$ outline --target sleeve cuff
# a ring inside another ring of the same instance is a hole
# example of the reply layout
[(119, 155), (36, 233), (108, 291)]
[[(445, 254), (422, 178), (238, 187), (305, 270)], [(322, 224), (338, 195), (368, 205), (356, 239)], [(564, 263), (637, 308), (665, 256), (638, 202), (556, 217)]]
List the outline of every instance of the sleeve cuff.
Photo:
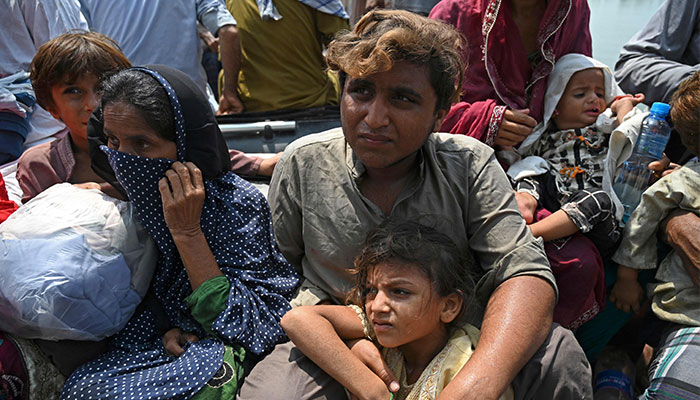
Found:
[(192, 315), (195, 319), (208, 333), (213, 335), (212, 325), (221, 313), (225, 310), (229, 295), (231, 285), (229, 281), (225, 276), (221, 275), (208, 280), (201, 285), (190, 295), (184, 300), (189, 308)]
[(487, 130), (487, 133), (484, 141), (487, 145), (492, 146), (495, 140), (497, 133), (500, 128), (501, 123), (504, 116), (505, 110), (508, 108), (505, 106), (495, 106), (492, 113)]
[(226, 25), (235, 25), (237, 24), (235, 20), (231, 14), (224, 8), (211, 8), (201, 15), (200, 20), (203, 25), (215, 36), (219, 29), (220, 28)]

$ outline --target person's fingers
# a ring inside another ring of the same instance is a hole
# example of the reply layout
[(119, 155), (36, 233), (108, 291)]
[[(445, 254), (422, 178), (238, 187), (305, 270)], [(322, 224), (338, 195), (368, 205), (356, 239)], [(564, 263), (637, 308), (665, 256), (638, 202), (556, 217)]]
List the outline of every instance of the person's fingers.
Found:
[(518, 142), (515, 141), (505, 137), (498, 137), (498, 135), (494, 141), (494, 145), (495, 145), (501, 148), (508, 147), (514, 147)]
[(183, 354), (184, 350), (181, 345), (180, 340), (182, 335), (182, 331), (178, 328), (173, 328), (166, 332), (163, 337), (162, 340), (166, 353), (175, 356), (179, 356)]
[(183, 186), (178, 173), (171, 169), (165, 172), (166, 178), (167, 178), (171, 188), (172, 193), (172, 197), (176, 203), (184, 198), (184, 193)]
[(182, 187), (184, 196), (186, 197), (193, 192), (194, 188), (193, 183), (191, 179), (190, 170), (186, 165), (180, 162), (176, 162), (172, 165), (171, 169), (175, 171), (177, 174)]
[(616, 307), (620, 310), (624, 312), (626, 312), (625, 308), (625, 304), (618, 300), (614, 303)]
[(623, 310), (626, 314), (627, 313), (631, 312), (631, 306), (630, 308), (629, 304), (623, 303), (622, 306), (622, 312)]
[(531, 131), (527, 126), (516, 123), (509, 121), (503, 121), (500, 130), (499, 135), (507, 134), (506, 138), (507, 137), (513, 140), (526, 137)]
[(521, 141), (523, 140), (532, 133), (532, 127), (518, 122), (513, 121), (509, 121), (503, 120), (501, 126), (501, 131), (509, 132), (517, 136)]
[(189, 171), (189, 173), (193, 187), (196, 188), (202, 188), (204, 187), (202, 174), (200, 169), (192, 162), (186, 162), (185, 165)]
[(640, 309), (640, 303), (637, 301), (636, 301), (632, 303), (632, 311), (635, 313), (639, 313)]
[(370, 367), (375, 373), (386, 385), (388, 389), (392, 392), (396, 392), (400, 387), (398, 380), (394, 374), (383, 359), (381, 356), (372, 360), (374, 361)]
[(533, 117), (529, 115), (529, 109), (525, 109), (523, 110), (507, 110), (504, 114), (504, 119), (523, 125), (533, 128), (537, 125), (537, 121)]
[(390, 391), (395, 392), (399, 389), (400, 386), (395, 376), (388, 367), (376, 346), (371, 342), (365, 339), (360, 339), (353, 342), (350, 346), (351, 351), (371, 370), (382, 380)]
[(182, 335), (184, 338), (186, 342), (195, 342), (199, 341), (199, 337), (194, 334), (189, 332), (187, 332)]
[(173, 199), (168, 179), (164, 177), (158, 181), (158, 186), (161, 196), (162, 203), (164, 208), (172, 203)]
[(173, 356), (179, 356), (183, 354), (184, 354), (184, 349), (174, 340), (168, 340), (168, 341), (164, 343), (164, 346), (166, 354)]
[(648, 169), (655, 171), (661, 172), (665, 170), (670, 166), (671, 162), (671, 161), (665, 153), (664, 153), (660, 159), (656, 161), (653, 161), (648, 164)]
[(661, 174), (661, 177), (664, 177), (672, 173), (679, 168), (681, 168), (681, 165), (674, 163), (671, 162), (668, 167), (668, 168), (664, 170)]

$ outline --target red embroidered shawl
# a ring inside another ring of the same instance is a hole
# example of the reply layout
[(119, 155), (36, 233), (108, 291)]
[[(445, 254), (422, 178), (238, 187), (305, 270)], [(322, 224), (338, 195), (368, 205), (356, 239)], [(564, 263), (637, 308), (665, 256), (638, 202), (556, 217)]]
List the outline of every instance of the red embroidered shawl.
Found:
[(530, 114), (538, 121), (542, 120), (547, 79), (557, 58), (569, 53), (580, 53), (590, 56), (592, 51), (589, 24), (590, 11), (586, 0), (550, 0), (540, 25), (537, 41), (540, 60), (533, 71), (517, 28), (511, 17), (511, 0), (443, 0), (435, 6), (430, 14), (430, 18), (442, 20), (456, 27), (467, 39), (465, 58), (468, 63), (463, 86), (462, 102), (454, 104), (441, 128), (444, 132), (467, 134), (491, 145), (505, 109), (501, 106), (517, 109), (530, 108)]

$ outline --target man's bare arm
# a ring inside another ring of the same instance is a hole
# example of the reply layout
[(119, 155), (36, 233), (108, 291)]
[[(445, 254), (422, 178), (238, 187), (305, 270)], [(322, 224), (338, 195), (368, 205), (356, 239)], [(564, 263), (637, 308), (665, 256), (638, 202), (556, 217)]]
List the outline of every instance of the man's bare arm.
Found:
[(667, 243), (679, 254), (685, 268), (696, 286), (700, 287), (700, 217), (689, 211), (679, 209), (672, 212), (663, 222), (659, 233), (663, 241)]
[(481, 337), (476, 349), (469, 361), (438, 397), (439, 400), (452, 399), (496, 399), (503, 393), (514, 378), (542, 344), (551, 330), (553, 310), (555, 302), (555, 291), (547, 281), (538, 277), (525, 275), (508, 279), (496, 288), (488, 302), (482, 326)]
[(238, 96), (237, 90), (241, 59), (241, 54), (240, 43), (237, 28), (232, 25), (225, 25), (219, 29), (218, 34), (220, 42), (220, 51), (222, 66), (224, 73), (224, 85), (220, 99), (219, 110), (217, 114), (239, 113), (243, 111), (243, 105)]

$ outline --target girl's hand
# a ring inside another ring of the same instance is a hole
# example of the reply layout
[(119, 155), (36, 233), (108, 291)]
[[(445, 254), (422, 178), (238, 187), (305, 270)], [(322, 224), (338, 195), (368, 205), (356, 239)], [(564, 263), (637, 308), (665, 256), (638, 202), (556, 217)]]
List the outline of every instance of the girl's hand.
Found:
[(184, 353), (185, 351), (183, 347), (187, 342), (195, 342), (199, 340), (197, 336), (191, 333), (184, 332), (179, 328), (172, 328), (163, 335), (162, 340), (166, 353), (166, 354), (178, 357)]
[(160, 180), (158, 184), (161, 195), (165, 220), (173, 236), (180, 234), (191, 235), (201, 232), (200, 219), (205, 196), (205, 190), (201, 171), (191, 162), (174, 162), (170, 170), (166, 171), (166, 176)]
[[(370, 341), (366, 339), (357, 339), (359, 340), (348, 341), (347, 343), (352, 353), (383, 381), (386, 386), (384, 389), (393, 392), (397, 392), (400, 387), (398, 380), (395, 376), (382, 357), (377, 347)], [(387, 400), (390, 397), (386, 396)]]
[(637, 280), (621, 279), (618, 278), (612, 289), (610, 297), (611, 301), (615, 303), (616, 307), (624, 312), (628, 312), (632, 311), (638, 313), (640, 309), (640, 305), (643, 294), (643, 289)]

